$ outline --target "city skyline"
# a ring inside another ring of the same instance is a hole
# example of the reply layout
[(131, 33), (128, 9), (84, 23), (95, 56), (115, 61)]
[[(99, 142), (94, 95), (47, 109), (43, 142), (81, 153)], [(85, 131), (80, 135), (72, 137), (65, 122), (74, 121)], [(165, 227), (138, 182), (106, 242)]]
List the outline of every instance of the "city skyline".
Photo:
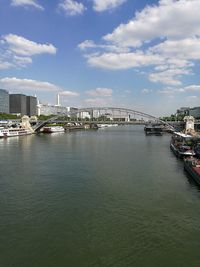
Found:
[(115, 0), (61, 0), (57, 1), (37, 0), (2, 0), (0, 12), (1, 21), (0, 40), (0, 88), (8, 90), (12, 93), (19, 93), (36, 95), (41, 102), (55, 104), (57, 94), (62, 95), (61, 104), (65, 106), (87, 107), (94, 106), (111, 106), (129, 108), (159, 116), (175, 113), (180, 106), (198, 106), (200, 101), (200, 84), (199, 71), (200, 49), (200, 18), (198, 12), (200, 5), (200, 0), (171, 0), (149, 1)]

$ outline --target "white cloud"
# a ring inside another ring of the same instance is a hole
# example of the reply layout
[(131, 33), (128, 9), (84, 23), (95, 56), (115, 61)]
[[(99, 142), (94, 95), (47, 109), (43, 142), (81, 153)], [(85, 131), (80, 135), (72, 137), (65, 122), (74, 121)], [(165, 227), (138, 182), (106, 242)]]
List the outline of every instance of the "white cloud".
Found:
[(83, 13), (86, 9), (86, 7), (81, 3), (76, 2), (78, 1), (72, 0), (61, 0), (63, 1), (59, 3), (58, 8), (63, 11), (65, 12), (65, 14), (70, 16), (79, 15)]
[[(140, 50), (133, 52), (119, 52), (107, 53), (109, 52), (89, 54), (86, 57), (89, 65), (105, 69), (117, 70), (141, 67), (154, 66), (154, 70), (149, 76), (150, 80), (154, 82), (159, 82), (164, 84), (175, 85), (179, 85), (180, 83), (179, 79), (184, 75), (192, 74), (191, 68), (195, 65), (192, 60), (200, 59), (200, 42), (199, 46), (196, 44), (190, 48), (186, 47), (185, 50), (184, 56), (181, 54), (172, 53), (170, 56), (167, 52), (166, 54), (160, 50), (159, 46), (155, 46), (149, 49), (144, 52)], [(184, 47), (183, 42), (181, 47), (181, 40), (174, 45), (177, 50), (184, 51)], [(187, 46), (187, 41), (185, 45)], [(186, 49), (188, 52), (187, 54)]]
[(100, 106), (101, 106), (101, 107), (109, 105), (110, 101), (110, 100), (103, 98), (93, 98), (89, 99), (85, 99), (84, 101), (87, 105), (92, 106), (97, 106), (95, 107)]
[(200, 100), (198, 99), (200, 98), (194, 95), (193, 96), (189, 96), (184, 100), (187, 102), (196, 102), (196, 100)]
[[(104, 36), (100, 44), (96, 44), (91, 40), (87, 40), (78, 46), (85, 53), (85, 57), (90, 66), (106, 69), (115, 70), (134, 68), (143, 68), (148, 67), (148, 76), (150, 81), (160, 83), (176, 86), (181, 84), (182, 77), (185, 75), (191, 75), (196, 62), (200, 60), (200, 15), (199, 17), (200, 4), (200, 0), (160, 0), (157, 5), (148, 5), (141, 11), (136, 13), (134, 17), (128, 23), (119, 25), (113, 32)], [(141, 71), (145, 72), (146, 68)]]
[(13, 64), (10, 63), (5, 61), (1, 61), (1, 58), (0, 60), (0, 70), (5, 70), (10, 68), (13, 67)]
[(189, 85), (184, 87), (179, 87), (173, 88), (175, 87), (169, 87), (165, 88), (162, 90), (158, 90), (158, 93), (163, 94), (171, 94), (169, 95), (176, 94), (184, 93), (186, 94), (194, 92), (196, 93), (200, 93), (200, 85), (192, 84), (193, 85)]
[(44, 10), (44, 8), (39, 4), (38, 4), (36, 0), (12, 0), (11, 3), (12, 6), (19, 6), (26, 7), (31, 6), (35, 8), (40, 10)]
[(56, 54), (56, 48), (51, 44), (40, 44), (29, 40), (23, 37), (13, 34), (8, 34), (3, 37), (2, 40), (8, 47), (9, 50), (18, 55), (27, 56), (32, 56), (32, 55), (48, 53), (49, 54)]
[(95, 11), (100, 12), (112, 9), (117, 7), (121, 5), (127, 1), (125, 0), (93, 0), (93, 7)]
[(62, 88), (54, 84), (47, 82), (29, 79), (22, 79), (14, 77), (6, 77), (0, 79), (0, 86), (10, 91), (18, 91), (22, 92), (24, 91), (43, 92), (56, 92), (63, 96), (71, 97), (76, 96), (74, 97), (79, 96), (79, 93), (72, 91), (66, 91)]
[(0, 79), (0, 85), (9, 90), (23, 90), (42, 91), (49, 91), (47, 92), (56, 91), (60, 91), (60, 88), (57, 86), (48, 82), (44, 82), (35, 80), (27, 79), (21, 79), (14, 77), (7, 77)]
[(164, 88), (166, 89), (158, 90), (157, 93), (162, 94), (168, 95), (172, 95), (176, 92), (178, 92), (172, 88)]
[(80, 50), (85, 50), (89, 48), (95, 48), (98, 46), (93, 42), (95, 41), (89, 40), (85, 40), (85, 41), (79, 44), (78, 47)]
[(190, 92), (200, 92), (200, 85), (189, 85), (191, 86), (186, 86), (184, 89), (185, 91)]
[(141, 46), (145, 42), (147, 42), (157, 38), (164, 39), (162, 38), (175, 39), (183, 39), (191, 37), (200, 35), (200, 27), (199, 29), (200, 19), (199, 13), (200, 7), (200, 0), (193, 0), (165, 1), (161, 0), (158, 5), (148, 6), (141, 11), (136, 13), (135, 17), (126, 24), (122, 24), (118, 27), (110, 34), (103, 36), (105, 40), (115, 43), (120, 43), (121, 45), (134, 47)]
[(145, 54), (141, 51), (136, 51), (138, 52), (128, 53), (118, 53), (120, 54), (114, 53), (104, 53), (100, 55), (89, 55), (87, 59), (89, 64), (89, 65), (107, 69), (115, 70), (132, 68), (137, 67), (152, 65), (160, 64), (164, 63), (164, 60), (158, 55), (154, 55), (149, 53)]
[(167, 70), (155, 73), (151, 73), (149, 76), (150, 81), (155, 82), (160, 82), (164, 84), (167, 84), (173, 86), (181, 85), (181, 81), (178, 78), (183, 75), (190, 74), (190, 71), (186, 69), (182, 68), (169, 68)]
[(196, 36), (195, 36), (191, 38), (186, 38), (179, 40), (167, 40), (155, 46), (150, 49), (152, 52), (160, 54), (164, 56), (173, 60), (177, 60), (181, 61), (182, 59), (182, 63), (186, 63), (188, 59), (191, 60), (199, 60), (200, 58), (200, 38)]
[(85, 41), (79, 44), (78, 47), (80, 50), (85, 51), (91, 49), (89, 50), (94, 49), (100, 49), (112, 52), (121, 53), (129, 52), (130, 50), (130, 49), (126, 47), (122, 47), (115, 45), (107, 45), (109, 44), (104, 45), (100, 45), (96, 44), (91, 40), (85, 40)]
[(146, 88), (142, 90), (143, 95), (144, 94), (148, 94), (152, 92), (152, 90), (150, 89), (146, 89)]
[(16, 35), (13, 34), (9, 34), (4, 36), (0, 39), (0, 68), (2, 69), (17, 68), (27, 67), (26, 66), (32, 63), (32, 56), (46, 53), (49, 54), (56, 54), (57, 49), (51, 44), (40, 44), (29, 40), (23, 37)]
[(96, 97), (111, 97), (113, 92), (113, 90), (109, 88), (96, 88), (96, 89), (88, 91), (87, 92), (88, 95)]
[(69, 97), (74, 96), (79, 96), (79, 93), (71, 91), (63, 91), (59, 93), (60, 95)]
[(93, 98), (89, 98), (84, 100), (85, 103), (90, 106), (106, 106), (112, 103), (112, 98), (113, 90), (109, 88), (95, 88), (97, 89), (87, 91), (86, 93)]
[(22, 67), (26, 67), (27, 65), (32, 63), (32, 59), (29, 57), (22, 57), (14, 55), (13, 60), (13, 61), (16, 65), (20, 65)]

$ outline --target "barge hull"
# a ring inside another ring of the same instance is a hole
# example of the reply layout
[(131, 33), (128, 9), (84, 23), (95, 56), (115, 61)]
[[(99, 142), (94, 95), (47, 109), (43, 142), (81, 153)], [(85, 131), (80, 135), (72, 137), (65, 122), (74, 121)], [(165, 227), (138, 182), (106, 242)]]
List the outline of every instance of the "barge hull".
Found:
[(187, 172), (199, 186), (200, 184), (200, 172), (199, 168), (195, 167), (197, 168), (189, 166), (185, 161), (184, 163), (184, 168)]

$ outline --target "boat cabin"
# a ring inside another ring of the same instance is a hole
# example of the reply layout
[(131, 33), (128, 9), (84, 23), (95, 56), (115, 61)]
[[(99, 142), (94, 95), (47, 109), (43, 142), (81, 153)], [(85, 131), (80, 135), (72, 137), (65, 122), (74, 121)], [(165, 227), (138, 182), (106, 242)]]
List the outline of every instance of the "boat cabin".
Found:
[(145, 133), (148, 135), (153, 135), (151, 134), (156, 135), (162, 135), (163, 133), (163, 126), (159, 124), (147, 124), (144, 128)]
[(181, 144), (180, 145), (192, 146), (194, 141), (194, 137), (190, 135), (179, 132), (174, 132), (172, 136), (172, 140), (175, 145)]

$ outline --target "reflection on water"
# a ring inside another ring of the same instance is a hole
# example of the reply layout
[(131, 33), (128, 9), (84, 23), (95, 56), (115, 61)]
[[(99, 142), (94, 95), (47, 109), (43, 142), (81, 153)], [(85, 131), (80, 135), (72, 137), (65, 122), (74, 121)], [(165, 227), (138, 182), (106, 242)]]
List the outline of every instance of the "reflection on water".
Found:
[(183, 169), (184, 175), (187, 179), (188, 183), (188, 189), (191, 190), (191, 188), (194, 193), (196, 191), (197, 193), (197, 197), (198, 195), (200, 199), (200, 186), (196, 183), (194, 179), (192, 179), (192, 177), (184, 170)]
[(0, 180), (0, 266), (30, 266), (78, 266), (82, 267), (109, 266), (119, 267), (124, 266), (168, 266), (195, 267), (200, 265), (199, 247), (200, 231), (199, 225), (200, 217), (200, 194), (199, 189), (187, 176), (183, 169), (183, 163), (174, 156), (169, 147), (170, 135), (157, 136), (146, 136), (141, 125), (132, 127), (123, 127), (107, 128), (102, 131), (82, 131), (78, 132), (34, 135), (14, 138), (0, 139), (0, 150), (1, 156), (0, 167), (1, 171)]
[(29, 135), (25, 136), (17, 136), (5, 138), (0, 138), (0, 146), (6, 146), (14, 144), (18, 144), (23, 143), (21, 144), (26, 144), (30, 143), (34, 136), (35, 135)]

